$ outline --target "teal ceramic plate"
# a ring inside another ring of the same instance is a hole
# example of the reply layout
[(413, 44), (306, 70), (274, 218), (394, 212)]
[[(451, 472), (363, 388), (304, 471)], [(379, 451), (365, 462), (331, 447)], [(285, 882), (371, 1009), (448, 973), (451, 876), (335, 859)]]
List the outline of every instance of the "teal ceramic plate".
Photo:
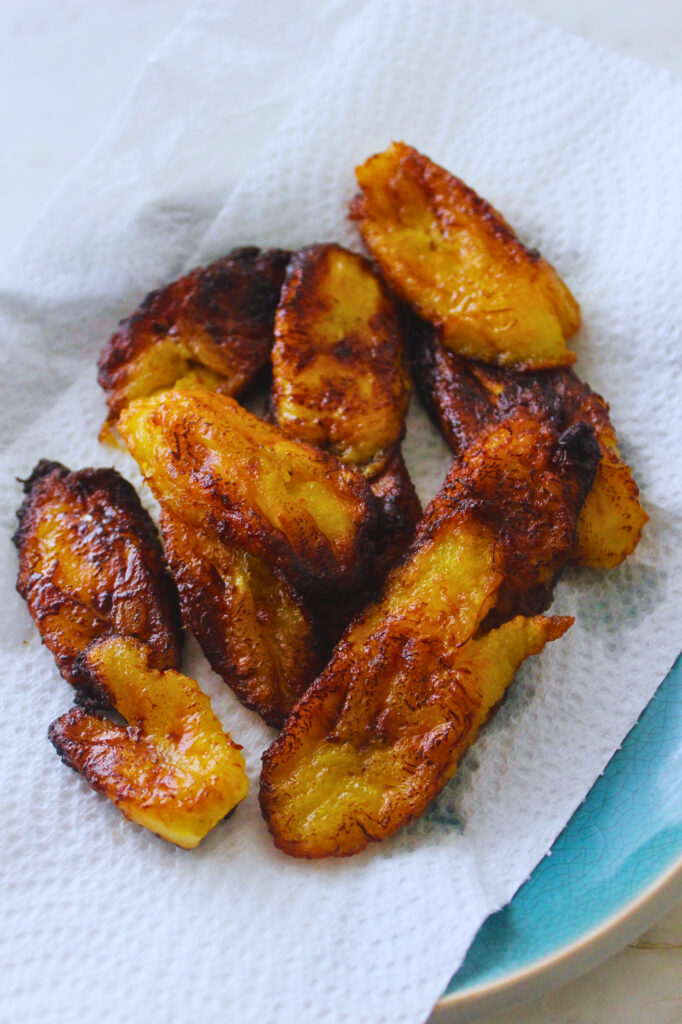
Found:
[(552, 848), (508, 906), (485, 921), (460, 970), (453, 977), (435, 1012), (434, 1021), (471, 1019), (482, 1012), (532, 996), (591, 967), (639, 934), (682, 892), (682, 654), (664, 683)]

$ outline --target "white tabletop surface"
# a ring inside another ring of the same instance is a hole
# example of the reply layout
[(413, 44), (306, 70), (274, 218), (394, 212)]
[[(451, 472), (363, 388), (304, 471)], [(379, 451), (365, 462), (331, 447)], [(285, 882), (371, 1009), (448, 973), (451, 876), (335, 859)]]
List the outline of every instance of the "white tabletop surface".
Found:
[[(27, 0), (2, 0), (0, 7), (0, 131), (5, 157), (0, 163), (0, 194), (3, 200), (0, 221), (0, 251), (7, 254), (51, 194), (57, 183), (98, 137), (108, 117), (120, 103), (147, 56), (190, 7), (189, 0)], [(531, 1003), (480, 1017), (480, 1024), (678, 1024), (682, 1019), (682, 902), (641, 938), (589, 973)], [(682, 0), (517, 0), (520, 6), (545, 19), (610, 48), (682, 75)]]

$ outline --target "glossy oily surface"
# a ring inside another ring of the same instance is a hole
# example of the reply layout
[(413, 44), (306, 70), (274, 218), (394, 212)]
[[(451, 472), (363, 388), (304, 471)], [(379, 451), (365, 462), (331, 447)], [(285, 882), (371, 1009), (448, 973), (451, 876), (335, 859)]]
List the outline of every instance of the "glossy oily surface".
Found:
[(564, 344), (580, 327), (580, 307), (552, 266), (535, 250), (524, 246), (504, 218), (461, 180), (405, 143), (395, 142), (386, 151), (371, 157), (355, 171), (362, 192), (351, 203), (351, 218), (357, 222), (364, 241), (391, 287), (424, 318), (441, 329), (444, 345), (463, 355), (505, 365), (533, 368), (571, 364), (576, 356)]
[(187, 523), (213, 533), (223, 542), (241, 544), (249, 553), (263, 557), (271, 564), (306, 579), (334, 580), (340, 585), (353, 585), (366, 569), (369, 534), (375, 515), (371, 494), (361, 475), (307, 444), (293, 440), (276, 427), (263, 422), (230, 399), (198, 387), (187, 391), (167, 391), (149, 399), (138, 399), (122, 415), (118, 427), (152, 491), (165, 508)]
[(166, 558), (179, 594), (183, 620), (198, 640), (211, 666), (235, 692), (246, 706), (257, 712), (271, 725), (280, 726), (300, 695), (313, 679), (320, 664), (310, 612), (305, 602), (267, 563), (235, 546), (225, 544), (195, 528), (190, 528), (167, 512), (162, 512), (160, 520)]
[(404, 433), (410, 386), (405, 364), (400, 317), (397, 306), (368, 260), (337, 245), (315, 245), (296, 253), (292, 259), (277, 312), (273, 356), (273, 383), (272, 406), (276, 422), (290, 435), (328, 450), (346, 464), (363, 466), (369, 479), (381, 471)]
[[(464, 454), (426, 510), (408, 554), (389, 575), (380, 600), (354, 620), (335, 649), (328, 665), (295, 707), (280, 735), (264, 755), (260, 795), (261, 807), (277, 847), (294, 856), (311, 858), (354, 855), (371, 842), (385, 839), (419, 816), (452, 776), (464, 751), (473, 743), (492, 708), (499, 703), (522, 662), (562, 636), (574, 621), (572, 617), (522, 618), (544, 609), (551, 600), (552, 586), (569, 554), (578, 511), (594, 474), (594, 440), (589, 429), (580, 444), (543, 426), (519, 409), (512, 418), (491, 430)], [(519, 551), (533, 568), (520, 571)]]
[(211, 265), (197, 268), (185, 276), (148, 295), (134, 312), (121, 322), (100, 355), (98, 366), (98, 382), (107, 395), (112, 420), (133, 400), (173, 386), (200, 384), (229, 395), (239, 395), (266, 370), (272, 345), (274, 314), (289, 254), (281, 250), (261, 251), (254, 247), (236, 249)]
[(425, 325), (414, 333), (411, 356), (416, 387), (433, 421), (441, 431), (456, 456), (478, 436), (487, 424), (505, 416), (516, 406), (525, 406), (540, 418), (551, 421), (561, 430), (577, 423), (587, 423), (594, 429), (601, 456), (593, 485), (581, 510), (571, 560), (594, 568), (613, 569), (636, 549), (648, 517), (639, 499), (639, 491), (629, 466), (620, 455), (616, 433), (609, 417), (609, 404), (568, 368), (531, 373), (493, 367), (457, 356), (440, 342), (435, 331)]
[(23, 483), (25, 498), (17, 513), (19, 525), (14, 538), (19, 557), (17, 588), (26, 601), (44, 642), (53, 655), (62, 674), (73, 686), (88, 688), (88, 680), (81, 670), (79, 656), (91, 641), (101, 637), (124, 634), (149, 643), (152, 666), (162, 669), (179, 666), (181, 636), (176, 594), (167, 573), (155, 527), (130, 483), (112, 469), (85, 469), (71, 472), (60, 463), (41, 460)]
[(160, 672), (150, 667), (148, 645), (123, 637), (113, 637), (93, 643), (84, 654), (84, 670), (91, 675), (92, 685), (128, 723), (126, 727), (76, 706), (52, 723), (47, 734), (64, 762), (82, 774), (91, 786), (111, 799), (127, 818), (184, 849), (191, 849), (248, 794), (248, 781), (241, 749), (224, 731), (206, 695), (194, 679), (172, 670)]

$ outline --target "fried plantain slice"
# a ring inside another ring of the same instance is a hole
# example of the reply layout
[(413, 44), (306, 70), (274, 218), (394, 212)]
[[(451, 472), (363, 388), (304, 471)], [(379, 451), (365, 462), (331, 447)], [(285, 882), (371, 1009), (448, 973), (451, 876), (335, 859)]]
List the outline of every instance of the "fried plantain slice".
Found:
[(289, 255), (286, 251), (275, 249), (262, 252), (253, 246), (234, 250), (210, 266), (197, 268), (178, 280), (148, 295), (133, 314), (122, 321), (101, 354), (98, 364), (98, 382), (106, 393), (112, 421), (132, 400), (181, 383), (198, 383), (229, 395), (237, 395), (250, 386), (267, 366), (272, 345), (275, 310)]
[(609, 406), (601, 397), (583, 386), (576, 389), (578, 399), (572, 418), (574, 422), (584, 421), (593, 425), (602, 455), (593, 486), (586, 499), (578, 521), (577, 535), (571, 557), (574, 562), (606, 570), (617, 567), (633, 552), (639, 543), (643, 529), (649, 518), (639, 499), (639, 490), (630, 468), (620, 455), (616, 433), (609, 419)]
[(571, 365), (576, 357), (564, 344), (580, 327), (579, 305), (551, 265), (538, 252), (523, 245), (500, 214), (460, 180), (405, 143), (394, 143), (384, 152), (370, 158), (355, 171), (362, 192), (351, 202), (350, 217), (356, 221), (367, 247), (393, 291), (412, 306), (419, 315), (441, 329), (443, 344), (462, 355), (501, 365), (531, 368)]
[[(336, 244), (310, 246), (291, 258), (276, 317), (271, 406), (272, 418), (292, 436), (309, 441), (337, 456), (342, 462), (361, 468), (380, 504), (376, 540), (377, 559), (373, 576), (374, 589), (379, 586), (389, 567), (406, 551), (422, 509), (400, 452), (410, 394), (404, 339), (413, 317), (398, 306), (368, 260)], [(366, 590), (341, 606), (331, 601), (323, 632), (338, 639), (340, 621), (345, 625), (371, 594)]]
[(283, 572), (294, 583), (302, 581), (304, 591), (332, 584), (340, 589), (356, 587), (369, 573), (376, 513), (376, 502), (361, 474), (310, 445), (291, 439), (279, 428), (259, 420), (229, 398), (198, 387), (187, 391), (167, 391), (135, 402), (123, 412), (118, 427), (157, 499), (173, 516), (227, 544), (240, 547)]
[[(382, 838), (411, 819), (401, 806), (377, 822), (373, 810), (391, 807), (390, 795), (396, 788), (399, 774), (418, 772), (422, 741), (428, 753), (429, 740), (420, 718), (425, 714), (428, 724), (436, 673), (444, 671), (441, 663), (446, 646), (455, 650), (469, 639), (491, 605), (502, 578), (494, 563), (494, 537), (488, 529), (472, 523), (453, 523), (445, 518), (440, 528), (433, 528), (404, 564), (389, 575), (382, 601), (366, 610), (346, 631), (329, 663), (292, 712), (280, 736), (264, 754), (260, 788), (261, 807), (277, 847), (295, 856), (318, 857), (356, 853), (372, 838)], [(384, 720), (403, 707), (405, 747), (396, 746), (400, 737), (383, 726)], [(435, 793), (420, 786), (425, 802), (413, 809), (416, 816)], [(374, 764), (363, 759), (371, 753), (379, 754)], [(416, 738), (414, 749), (408, 747), (411, 731)], [(418, 695), (423, 684), (422, 705)]]
[(274, 421), (290, 435), (332, 452), (344, 463), (361, 467), (369, 479), (381, 472), (403, 436), (411, 386), (407, 373), (400, 310), (367, 259), (336, 244), (310, 246), (294, 254), (290, 262), (275, 319), (275, 342), (272, 353), (273, 371), (272, 409)]
[(14, 539), (19, 555), (17, 590), (25, 599), (46, 646), (52, 652), (62, 675), (74, 686), (88, 688), (88, 678), (82, 674), (76, 658), (92, 640), (119, 632), (148, 642), (152, 667), (161, 669), (178, 667), (180, 655), (181, 637), (177, 597), (165, 567), (158, 535), (132, 486), (113, 469), (84, 469), (73, 473), (59, 463), (41, 460), (24, 483), (25, 498), (17, 514), (19, 523)]
[(264, 754), (260, 803), (277, 846), (293, 856), (340, 856), (357, 852), (371, 840), (385, 838), (420, 814), (452, 774), (463, 751), (470, 745), (491, 708), (500, 700), (521, 661), (564, 633), (572, 619), (519, 616), (521, 609), (541, 610), (551, 599), (551, 588), (571, 547), (579, 509), (593, 477), (598, 454), (591, 427), (582, 423), (560, 437), (551, 424), (539, 422), (528, 410), (519, 407), (502, 423), (492, 425), (452, 468), (445, 483), (426, 511), (406, 559), (390, 572), (381, 599), (350, 624), (325, 669), (296, 705), (280, 736)]
[(512, 370), (489, 367), (457, 356), (442, 345), (431, 328), (416, 334), (413, 355), (413, 371), (420, 398), (457, 456), (490, 425), (506, 416), (511, 409), (522, 404), (540, 418), (549, 418), (560, 431), (583, 421), (593, 426), (601, 455), (594, 482), (580, 513), (571, 560), (596, 568), (609, 569), (619, 565), (637, 546), (648, 517), (639, 500), (639, 492), (629, 467), (620, 456), (615, 431), (610, 421), (608, 404), (569, 369), (520, 374)]
[(245, 706), (259, 713), (268, 724), (279, 727), (319, 670), (321, 662), (310, 610), (305, 602), (276, 570), (271, 569), (262, 559), (233, 546), (226, 545), (195, 527), (189, 527), (165, 511), (160, 520), (166, 557), (179, 593), (183, 619), (196, 637), (213, 669), (230, 685)]
[(567, 630), (573, 619), (556, 617), (525, 619), (519, 616), (479, 639), (471, 639), (460, 646), (442, 621), (426, 620), (424, 633), (404, 635), (405, 620), (390, 621), (363, 644), (357, 644), (352, 629), (325, 671), (305, 694), (281, 733), (264, 755), (260, 795), (262, 810), (277, 847), (295, 857), (347, 856), (359, 852), (371, 841), (383, 840), (420, 815), (454, 773), (460, 758), (476, 738), (492, 708), (500, 701), (521, 663)]
[(50, 724), (48, 736), (64, 762), (84, 776), (90, 785), (111, 799), (127, 818), (184, 849), (191, 849), (247, 795), (248, 782), (240, 749), (225, 733), (207, 698), (196, 681), (173, 670), (159, 671), (151, 667), (149, 646), (126, 637), (112, 637), (94, 642), (82, 656), (82, 670), (91, 676), (92, 683), (129, 724), (125, 727), (76, 707)]

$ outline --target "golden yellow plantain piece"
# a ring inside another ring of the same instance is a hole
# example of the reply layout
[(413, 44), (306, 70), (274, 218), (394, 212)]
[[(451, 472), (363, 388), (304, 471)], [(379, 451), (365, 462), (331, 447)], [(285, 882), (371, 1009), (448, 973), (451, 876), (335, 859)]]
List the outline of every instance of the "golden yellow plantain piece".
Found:
[(462, 355), (492, 363), (526, 368), (540, 368), (571, 365), (576, 357), (564, 344), (580, 327), (579, 305), (554, 269), (538, 252), (523, 245), (500, 214), (460, 180), (406, 144), (396, 142), (384, 152), (370, 158), (355, 171), (362, 192), (351, 203), (351, 213), (372, 256), (392, 290), (413, 307), (419, 315), (441, 329), (443, 344)]
[(593, 425), (602, 455), (593, 486), (586, 499), (579, 518), (576, 539), (571, 558), (575, 562), (606, 570), (617, 567), (634, 551), (640, 541), (643, 529), (649, 518), (639, 499), (639, 490), (630, 468), (620, 455), (616, 433), (610, 421), (608, 404), (583, 384), (585, 391), (572, 417), (574, 422), (581, 420)]
[(14, 539), (19, 552), (18, 592), (24, 597), (46, 646), (53, 654), (63, 676), (74, 686), (88, 688), (88, 678), (81, 673), (77, 657), (94, 639), (114, 634), (125, 634), (150, 644), (150, 660), (155, 669), (172, 668), (179, 665), (181, 642), (180, 621), (176, 595), (164, 563), (158, 535), (132, 486), (112, 469), (88, 469), (72, 472), (58, 462), (40, 461), (24, 484), (25, 499), (18, 513), (19, 526)]
[(162, 512), (160, 522), (169, 567), (178, 589), (184, 622), (192, 630), (213, 669), (223, 677), (247, 707), (259, 713), (269, 725), (280, 726), (302, 693), (314, 678), (321, 665), (311, 613), (305, 602), (276, 570), (271, 569), (262, 559), (207, 535), (195, 527), (189, 527), (166, 512)]
[(133, 403), (122, 413), (118, 427), (156, 497), (173, 516), (227, 544), (240, 547), (309, 587), (332, 584), (349, 589), (369, 574), (372, 551), (371, 538), (376, 516), (376, 502), (361, 474), (306, 443), (293, 440), (278, 428), (256, 418), (229, 398), (198, 387), (187, 391), (170, 390)]
[[(454, 773), (460, 758), (476, 738), (491, 710), (503, 697), (522, 661), (562, 635), (572, 623), (572, 618), (518, 617), (482, 637), (459, 645), (453, 636), (442, 633), (443, 625), (427, 620), (423, 634), (402, 637), (403, 623), (386, 628), (368, 641), (383, 653), (378, 667), (370, 663), (369, 651), (358, 650), (352, 629), (329, 665), (295, 709), (280, 736), (266, 752), (261, 779), (261, 805), (276, 845), (291, 856), (314, 858), (352, 855), (372, 841), (385, 839), (420, 815)], [(364, 693), (354, 683), (359, 673), (364, 676)]]
[[(336, 244), (306, 247), (292, 256), (277, 311), (273, 352), (273, 385), (270, 404), (272, 418), (291, 436), (307, 440), (337, 456), (341, 462), (361, 468), (380, 504), (376, 535), (377, 560), (373, 574), (375, 587), (379, 585), (388, 569), (407, 548), (422, 509), (400, 452), (410, 394), (404, 339), (412, 318), (403, 307), (399, 308), (368, 260)], [(330, 622), (349, 621), (349, 608), (330, 608)], [(355, 593), (352, 605), (357, 612), (370, 594)], [(336, 640), (341, 632), (331, 629)]]
[(111, 419), (115, 420), (130, 401), (179, 384), (202, 384), (229, 395), (237, 395), (250, 386), (267, 367), (273, 340), (274, 315), (289, 255), (283, 250), (260, 251), (253, 246), (235, 250), (209, 266), (197, 268), (178, 280), (148, 295), (137, 310), (121, 323), (101, 354), (98, 364), (98, 382), (107, 394)]
[(369, 479), (383, 470), (404, 434), (410, 388), (405, 359), (401, 317), (397, 305), (367, 259), (334, 243), (305, 248), (292, 256), (276, 314), (271, 408), (275, 422), (292, 436), (329, 451), (345, 463), (361, 467)]
[(76, 707), (50, 724), (49, 737), (64, 762), (84, 776), (90, 785), (111, 799), (127, 818), (185, 849), (191, 849), (248, 794), (248, 782), (240, 749), (225, 733), (207, 698), (196, 681), (173, 670), (161, 672), (150, 667), (147, 645), (124, 637), (113, 637), (93, 643), (82, 658), (83, 671), (90, 674), (93, 685), (129, 724), (125, 727)]
[(573, 620), (566, 618), (521, 617), (516, 611), (545, 608), (551, 599), (551, 589), (571, 548), (578, 513), (594, 475), (598, 454), (591, 427), (583, 423), (561, 436), (521, 408), (500, 424), (494, 424), (451, 470), (444, 485), (426, 511), (407, 557), (389, 574), (381, 599), (351, 623), (323, 672), (300, 699), (279, 736), (264, 755), (260, 796), (262, 809), (277, 846), (291, 855), (307, 857), (341, 856), (359, 852), (369, 841), (385, 838), (422, 813), (452, 774), (489, 712), (500, 699), (522, 661), (565, 632)]
[(536, 373), (519, 373), (510, 369), (493, 368), (458, 357), (439, 341), (433, 330), (427, 329), (416, 335), (413, 353), (413, 372), (420, 395), (432, 418), (458, 457), (489, 426), (507, 415), (511, 409), (522, 404), (541, 419), (549, 419), (560, 431), (583, 421), (593, 426), (601, 455), (594, 482), (580, 513), (571, 560), (597, 568), (610, 569), (620, 564), (636, 548), (648, 517), (639, 500), (639, 492), (629, 467), (620, 456), (615, 431), (610, 421), (608, 404), (570, 370), (541, 371)]

